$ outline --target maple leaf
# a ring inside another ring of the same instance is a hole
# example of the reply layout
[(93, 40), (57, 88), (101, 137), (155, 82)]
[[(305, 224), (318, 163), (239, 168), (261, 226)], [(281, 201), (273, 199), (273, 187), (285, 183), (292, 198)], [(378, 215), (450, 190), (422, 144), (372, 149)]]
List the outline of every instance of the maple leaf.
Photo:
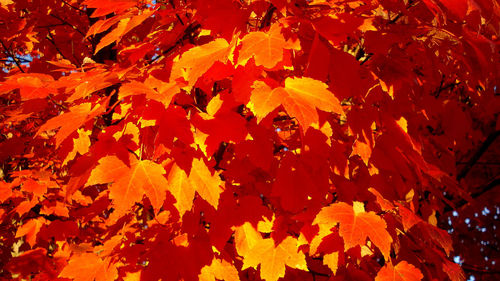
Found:
[(116, 73), (112, 72), (108, 72), (103, 69), (98, 68), (96, 69), (92, 69), (89, 71), (81, 73), (72, 73), (70, 77), (65, 77), (58, 80), (57, 83), (58, 87), (66, 86), (66, 93), (74, 92), (65, 100), (68, 102), (73, 102), (79, 99), (87, 97), (93, 93), (111, 86), (118, 81)]
[(59, 275), (59, 277), (70, 278), (76, 281), (109, 281), (114, 280), (118, 277), (118, 273), (116, 267), (112, 264), (109, 263), (109, 259), (103, 260), (94, 253), (83, 253), (83, 254), (76, 256), (71, 257), (68, 264), (67, 264)]
[(195, 186), (191, 184), (184, 170), (180, 168), (174, 163), (171, 168), (168, 175), (168, 189), (173, 196), (176, 200), (175, 206), (179, 212), (181, 218), (184, 214), (184, 213), (192, 209), (195, 192)]
[(83, 155), (87, 153), (91, 144), (91, 142), (89, 136), (91, 133), (90, 131), (86, 131), (83, 129), (79, 129), (77, 130), (78, 136), (78, 138), (73, 139), (73, 148), (71, 152), (67, 155), (63, 162), (63, 164), (65, 164), (70, 160), (74, 159), (77, 154)]
[(218, 174), (212, 174), (202, 159), (193, 159), (191, 170), (189, 176), (189, 181), (199, 195), (206, 201), (216, 209), (217, 209), (220, 195), (224, 189), (221, 186), (223, 183)]
[(288, 77), (285, 81), (285, 87), (279, 87), (272, 89), (265, 83), (261, 81), (256, 81), (252, 86), (253, 90), (250, 99), (251, 103), (248, 107), (252, 108), (259, 121), (265, 117), (277, 107), (283, 105), (285, 109), (290, 116), (296, 117), (304, 131), (305, 132), (310, 125), (319, 123), (319, 117), (316, 108), (325, 111), (343, 115), (344, 111), (338, 99), (331, 92), (327, 90), (328, 86), (322, 82), (308, 77)]
[(243, 269), (250, 267), (256, 268), (260, 263), (260, 274), (261, 278), (267, 281), (275, 281), (285, 276), (285, 265), (289, 266), (289, 267), (303, 270), (307, 270), (307, 266), (304, 254), (298, 251), (298, 243), (296, 239), (289, 236), (288, 235), (280, 244), (276, 246), (273, 239), (258, 239), (256, 243), (249, 250), (244, 257), (243, 264)]
[(223, 259), (218, 259), (214, 257), (211, 264), (206, 266), (202, 268), (199, 276), (199, 280), (204, 281), (211, 281), (220, 280), (233, 281), (240, 280), (239, 278), (237, 269), (232, 264), (227, 261)]
[(262, 238), (261, 234), (253, 227), (251, 223), (248, 222), (244, 222), (243, 225), (236, 227), (234, 236), (235, 238), (235, 246), (237, 251), (240, 256), (246, 256), (250, 251)]
[(284, 100), (284, 106), (287, 112), (292, 116), (296, 117), (304, 131), (312, 124), (318, 123), (318, 115), (316, 108), (324, 111), (343, 115), (344, 113), (339, 101), (331, 92), (327, 90), (328, 86), (323, 82), (307, 77), (288, 77), (285, 81), (285, 89), (288, 93), (288, 97)]
[(386, 229), (387, 226), (384, 220), (373, 212), (365, 212), (363, 203), (359, 202), (354, 202), (353, 206), (347, 204), (342, 202), (338, 202), (326, 207), (322, 208), (314, 220), (313, 224), (318, 224), (320, 228), (329, 229), (339, 224), (339, 235), (344, 239), (345, 251), (358, 245), (363, 246), (368, 238), (378, 247), (386, 259), (388, 260), (392, 241), (392, 238)]
[(378, 273), (374, 281), (418, 281), (422, 280), (423, 276), (420, 270), (414, 266), (410, 264), (405, 261), (400, 261), (395, 267), (391, 263), (387, 263)]
[(327, 265), (332, 271), (334, 275), (336, 274), (338, 267), (338, 260), (339, 252), (332, 252), (334, 253), (325, 254), (323, 257), (323, 264)]
[(20, 228), (17, 229), (16, 236), (14, 237), (18, 238), (21, 237), (26, 236), (26, 240), (31, 247), (35, 245), (37, 237), (38, 232), (39, 232), (41, 227), (45, 224), (45, 219), (41, 218), (39, 219), (32, 219), (23, 224)]
[(410, 210), (402, 205), (398, 203), (398, 209), (401, 216), (404, 229), (407, 231), (413, 227), (413, 226), (417, 226), (422, 233), (430, 238), (436, 242), (440, 246), (444, 249), (448, 256), (453, 248), (451, 240), (449, 234), (445, 231), (434, 226), (423, 220)]
[(56, 143), (56, 148), (70, 135), (83, 125), (83, 124), (92, 119), (96, 116), (104, 112), (105, 108), (99, 104), (92, 107), (91, 103), (83, 103), (78, 105), (71, 107), (68, 112), (55, 117), (49, 120), (43, 125), (38, 129), (37, 135), (39, 135), (43, 132), (54, 130), (60, 128), (55, 137)]
[(56, 91), (55, 87), (52, 84), (54, 80), (52, 76), (45, 74), (28, 74), (20, 73), (22, 74), (13, 75), (3, 82), (0, 82), (0, 96), (5, 93), (7, 93), (15, 89), (20, 89), (20, 93), (22, 100), (28, 100), (32, 99), (45, 98), (50, 94)]
[(273, 89), (264, 82), (262, 81), (255, 81), (252, 86), (252, 91), (250, 99), (251, 104), (249, 104), (249, 108), (251, 108), (257, 118), (259, 122), (275, 109), (280, 106), (282, 102), (288, 95), (284, 89), (280, 87)]
[(147, 99), (155, 100), (163, 104), (165, 108), (169, 107), (173, 97), (181, 90), (176, 82), (172, 82), (166, 83), (151, 76), (149, 77), (142, 83), (138, 81), (133, 81), (125, 84), (120, 87), (119, 96), (120, 98), (124, 98), (128, 96), (138, 95), (145, 94)]
[[(422, 0), (409, 9), (405, 1), (343, 1), (237, 1), (231, 0), (141, 1), (129, 0), (35, 1), (0, 0), (0, 164), (0, 213), (2, 245), (11, 250), (2, 252), (3, 278), (26, 280), (230, 280), (306, 280), (327, 276), (341, 280), (421, 280), (425, 277), (463, 281), (466, 277), (462, 268), (447, 257), (453, 252), (476, 270), (477, 279), (490, 277), (482, 269), (499, 270), (492, 253), (484, 260), (479, 242), (495, 242), (494, 215), (487, 215), (496, 204), (495, 165), (484, 164), (496, 161), (499, 120), (495, 92), (499, 54), (495, 29), (500, 23), (497, 0)], [(462, 220), (471, 216), (483, 229), (477, 232)], [(452, 219), (452, 234), (436, 226), (447, 226), (446, 219)], [(383, 254), (384, 266), (376, 264)]]
[(12, 189), (11, 184), (7, 183), (3, 181), (0, 181), (0, 202), (4, 203), (3, 202), (12, 196)]
[(156, 212), (161, 208), (166, 197), (166, 192), (168, 187), (168, 183), (164, 175), (166, 172), (162, 166), (149, 160), (137, 160), (134, 156), (130, 155), (129, 160), (129, 165), (127, 165), (115, 156), (107, 156), (100, 159), (97, 166), (93, 169), (87, 182), (86, 186), (111, 183), (109, 196), (113, 201), (117, 214), (122, 215), (134, 204), (142, 200), (145, 194), (149, 199)]
[(126, 34), (139, 25), (145, 20), (154, 14), (155, 10), (145, 10), (142, 14), (136, 15), (129, 17), (121, 19), (118, 23), (117, 27), (103, 37), (98, 44), (95, 49), (94, 54), (96, 54), (103, 48), (115, 42), (119, 42), (120, 39)]
[(278, 24), (274, 24), (267, 33), (259, 31), (255, 32), (251, 32), (243, 37), (241, 41), (242, 46), (239, 52), (238, 61), (238, 65), (245, 65), (249, 59), (253, 57), (257, 66), (261, 65), (269, 69), (274, 67), (283, 60), (283, 53), (284, 49), (299, 49), (301, 44), (297, 41), (286, 40), (281, 33), (281, 28)]
[(180, 78), (184, 78), (185, 81), (187, 81), (188, 87), (192, 87), (203, 74), (216, 62), (227, 63), (232, 47), (225, 39), (219, 38), (206, 44), (192, 48), (182, 54), (178, 60), (173, 63), (171, 76), (171, 80), (174, 81)]

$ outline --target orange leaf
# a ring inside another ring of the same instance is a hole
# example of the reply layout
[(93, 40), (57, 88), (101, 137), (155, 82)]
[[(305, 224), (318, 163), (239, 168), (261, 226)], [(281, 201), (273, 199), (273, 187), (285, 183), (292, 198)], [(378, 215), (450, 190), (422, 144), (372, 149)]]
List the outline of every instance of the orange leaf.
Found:
[(20, 93), (22, 100), (26, 100), (44, 98), (50, 94), (57, 91), (52, 85), (55, 79), (51, 76), (46, 74), (26, 73), (23, 73), (9, 76), (6, 81), (0, 83), (0, 96), (11, 91), (15, 89), (20, 89)]
[(16, 236), (14, 237), (18, 238), (21, 237), (26, 236), (26, 240), (31, 247), (33, 247), (36, 242), (37, 235), (40, 230), (40, 229), (45, 223), (45, 219), (41, 218), (37, 219), (32, 219), (27, 222), (17, 229)]
[(288, 96), (287, 92), (283, 88), (279, 87), (272, 90), (265, 82), (261, 81), (255, 81), (252, 86), (253, 89), (251, 95), (250, 100), (252, 104), (248, 106), (252, 109), (259, 122), (264, 118), (271, 112), (276, 108), (281, 105), (282, 100)]
[(339, 233), (342, 237), (344, 241), (345, 251), (358, 245), (363, 246), (366, 242), (366, 238), (369, 238), (380, 250), (388, 261), (392, 240), (392, 238), (386, 230), (386, 224), (384, 220), (373, 212), (365, 212), (362, 202), (354, 202), (353, 206), (340, 202), (323, 208), (316, 217), (313, 223), (318, 225), (324, 229), (330, 229), (339, 224)]
[(295, 42), (287, 41), (281, 33), (281, 28), (278, 24), (274, 24), (267, 33), (259, 31), (257, 32), (251, 32), (245, 36), (243, 38), (241, 42), (242, 46), (241, 50), (239, 51), (238, 64), (241, 65), (245, 65), (250, 58), (254, 57), (256, 66), (261, 65), (268, 69), (275, 67), (280, 62), (283, 60), (283, 53), (284, 49), (300, 49), (300, 45), (298, 41)]
[(406, 261), (401, 261), (394, 267), (391, 263), (387, 263), (378, 273), (374, 281), (417, 281), (422, 280), (423, 276), (420, 270), (412, 265), (407, 263)]
[(272, 89), (262, 81), (257, 81), (252, 85), (253, 91), (250, 99), (251, 103), (250, 106), (260, 121), (277, 107), (282, 104), (289, 115), (296, 117), (305, 132), (310, 125), (319, 123), (319, 117), (316, 108), (328, 112), (340, 114), (345, 114), (338, 99), (327, 89), (328, 87), (325, 83), (308, 77), (288, 77), (285, 81), (285, 88), (280, 87)]
[(3, 181), (0, 181), (0, 202), (4, 203), (3, 202), (12, 196), (12, 187), (10, 183), (7, 183)]
[(224, 39), (219, 38), (215, 40), (203, 45), (195, 47), (183, 53), (179, 59), (175, 61), (172, 67), (171, 80), (176, 80), (182, 77), (188, 83), (188, 87), (192, 87), (196, 82), (214, 63), (219, 61), (223, 63), (226, 63), (231, 50), (230, 44)]
[(308, 77), (288, 77), (285, 81), (285, 89), (288, 93), (288, 97), (284, 102), (284, 107), (289, 114), (297, 118), (304, 131), (313, 123), (318, 123), (318, 115), (315, 108), (328, 112), (340, 114), (345, 114), (338, 99), (327, 89), (328, 87), (325, 83)]
[(68, 154), (63, 162), (63, 164), (65, 164), (69, 161), (73, 159), (74, 159), (77, 154), (83, 155), (89, 151), (89, 146), (90, 148), (91, 143), (90, 139), (91, 131), (87, 131), (83, 129), (79, 129), (77, 130), (78, 134), (78, 138), (73, 139), (73, 147), (72, 151)]
[(90, 103), (84, 103), (71, 107), (69, 112), (60, 115), (48, 120), (45, 124), (41, 126), (36, 135), (40, 135), (42, 132), (49, 131), (60, 128), (55, 136), (56, 144), (56, 148), (70, 135), (85, 123), (89, 120), (102, 113), (106, 109), (99, 104), (92, 108)]
[(59, 275), (59, 277), (67, 278), (71, 278), (75, 281), (110, 281), (114, 280), (118, 277), (118, 273), (114, 265), (110, 265), (109, 262), (104, 261), (99, 257), (93, 253), (84, 253), (81, 255), (72, 257), (69, 262)]
[(117, 213), (121, 215), (136, 203), (142, 200), (143, 196), (147, 195), (156, 212), (161, 208), (166, 197), (166, 192), (168, 184), (164, 174), (166, 173), (162, 166), (149, 160), (137, 160), (132, 154), (129, 159), (130, 165), (128, 166), (115, 156), (108, 156), (100, 159), (99, 164), (92, 172), (88, 180), (86, 185), (113, 183), (109, 189), (110, 191), (109, 197), (112, 199)]
[(155, 100), (162, 103), (166, 109), (170, 104), (172, 99), (180, 90), (179, 86), (174, 82), (166, 83), (151, 76), (149, 76), (144, 83), (137, 81), (133, 81), (129, 83), (125, 84), (120, 87), (119, 95), (120, 99), (128, 96), (145, 94), (148, 99)]
[(153, 14), (156, 10), (146, 10), (141, 14), (126, 18), (120, 20), (116, 28), (104, 36), (96, 47), (94, 54), (96, 54), (103, 48), (111, 44), (116, 41), (119, 42), (123, 36), (139, 25)]

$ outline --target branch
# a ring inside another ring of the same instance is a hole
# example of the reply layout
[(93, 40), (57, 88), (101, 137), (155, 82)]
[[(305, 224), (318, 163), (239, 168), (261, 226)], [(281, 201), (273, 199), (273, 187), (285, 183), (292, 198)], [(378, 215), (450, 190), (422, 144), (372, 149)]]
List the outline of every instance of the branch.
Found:
[(9, 58), (10, 56), (18, 68), (22, 73), (26, 73), (25, 72), (22, 68), (21, 64), (20, 63), (17, 59), (17, 58), (6, 46), (2, 40), (0, 40), (0, 42), (4, 50), (4, 52)]
[(469, 161), (457, 176), (457, 181), (459, 181), (465, 177), (473, 166), (474, 166), (481, 157), (487, 150), (489, 147), (495, 140), (499, 135), (500, 137), (500, 130), (498, 130), (489, 135), (487, 138), (476, 152)]
[(83, 13), (85, 13), (85, 10), (82, 9), (74, 6), (67, 2), (68, 1), (62, 0), (61, 0), (63, 3), (74, 9)]
[[(49, 29), (48, 32), (46, 39), (50, 41), (55, 48), (58, 53), (65, 59), (69, 61), (72, 61), (70, 60), (64, 55), (55, 42), (55, 41), (52, 35), (51, 34)], [(78, 66), (78, 61), (77, 64)]]
[(154, 56), (145, 63), (149, 65), (153, 63), (161, 58), (165, 57), (170, 52), (180, 45), (184, 45), (183, 44), (184, 41), (194, 37), (194, 33), (202, 26), (199, 24), (191, 24), (184, 30), (184, 35), (180, 38), (171, 46), (162, 52), (161, 55)]
[(475, 266), (466, 264), (462, 264), (462, 266), (461, 266), (465, 271), (481, 273), (482, 274), (500, 274), (500, 271), (488, 270), (490, 269), (479, 268)]
[(64, 25), (66, 25), (70, 27), (76, 31), (85, 38), (85, 34), (82, 32), (75, 26), (71, 24), (65, 20), (60, 17), (56, 15), (51, 13), (50, 16), (54, 18), (59, 20)]
[(263, 29), (265, 27), (269, 26), (271, 22), (271, 20), (273, 16), (273, 14), (276, 9), (276, 7), (272, 4), (270, 4), (269, 8), (263, 18), (259, 27), (259, 29)]
[(500, 177), (491, 181), (485, 186), (481, 190), (481, 191), (473, 193), (471, 195), (472, 198), (476, 198), (480, 196), (486, 192), (490, 190), (499, 185), (500, 185)]
[[(479, 197), (492, 189), (500, 185), (500, 178), (496, 178), (491, 181), (479, 191), (471, 194), (471, 197), (475, 199)], [(455, 203), (455, 207), (450, 206), (451, 209), (446, 211), (446, 212), (454, 210), (457, 210), (468, 203), (470, 203), (468, 201), (464, 200), (459, 200), (461, 201), (456, 204)]]

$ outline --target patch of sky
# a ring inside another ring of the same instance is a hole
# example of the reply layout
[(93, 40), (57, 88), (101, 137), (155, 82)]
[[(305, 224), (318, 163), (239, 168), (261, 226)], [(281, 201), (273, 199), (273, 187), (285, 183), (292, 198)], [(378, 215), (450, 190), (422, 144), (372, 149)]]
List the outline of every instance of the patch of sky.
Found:
[(454, 259), (454, 262), (460, 265), (462, 265), (464, 261), (465, 260), (462, 260), (460, 256), (454, 256), (453, 261)]

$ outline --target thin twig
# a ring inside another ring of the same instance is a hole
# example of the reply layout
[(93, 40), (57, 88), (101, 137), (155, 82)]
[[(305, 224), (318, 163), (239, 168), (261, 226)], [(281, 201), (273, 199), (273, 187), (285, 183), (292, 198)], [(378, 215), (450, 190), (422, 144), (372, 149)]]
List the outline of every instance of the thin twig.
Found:
[(457, 176), (457, 180), (459, 181), (464, 178), (481, 157), (488, 149), (490, 145), (494, 142), (497, 137), (500, 136), (500, 130), (498, 130), (489, 135), (487, 138), (476, 152)]
[[(69, 61), (72, 61), (70, 60), (64, 55), (55, 42), (54, 38), (53, 37), (50, 33), (50, 31), (49, 30), (46, 38), (50, 41), (48, 42), (51, 42), (59, 54), (65, 59)], [(78, 61), (77, 64), (75, 65), (78, 65)]]
[(56, 15), (51, 13), (50, 16), (59, 20), (64, 24), (69, 26), (76, 31), (81, 35), (84, 37), (85, 37), (85, 34), (82, 32), (75, 26), (71, 24), (65, 20), (60, 17)]
[(74, 9), (79, 11), (83, 13), (87, 12), (86, 11), (80, 8), (74, 6), (67, 2), (68, 1), (62, 0), (63, 3), (69, 6)]
[(4, 49), (4, 52), (9, 58), (10, 56), (18, 68), (22, 73), (26, 73), (25, 72), (22, 68), (21, 64), (20, 63), (17, 59), (17, 58), (6, 46), (2, 40), (0, 40), (1, 44)]

